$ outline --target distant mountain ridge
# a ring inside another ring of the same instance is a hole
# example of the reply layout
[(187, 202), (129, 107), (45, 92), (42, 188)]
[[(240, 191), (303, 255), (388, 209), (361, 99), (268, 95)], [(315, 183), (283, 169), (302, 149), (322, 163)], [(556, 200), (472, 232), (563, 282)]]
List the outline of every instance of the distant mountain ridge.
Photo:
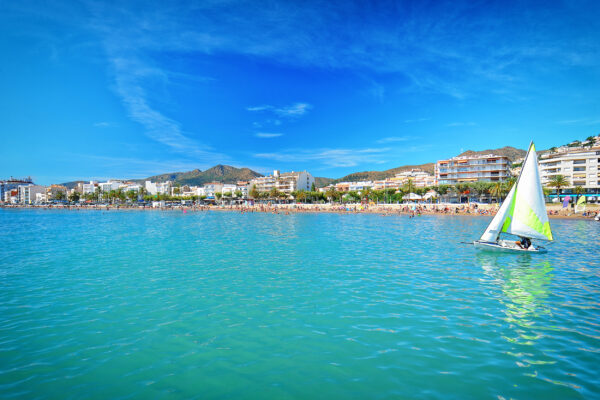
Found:
[(524, 158), (526, 154), (526, 150), (518, 149), (510, 146), (506, 146), (498, 149), (478, 151), (468, 150), (460, 154), (459, 156), (465, 156), (484, 155), (491, 154), (504, 156), (508, 157), (511, 162), (513, 162), (521, 158)]
[[(171, 181), (175, 184), (195, 186), (200, 186), (209, 182), (234, 183), (238, 181), (247, 181), (263, 175), (248, 168), (238, 168), (220, 164), (204, 171), (197, 169), (186, 172), (175, 172), (162, 174), (153, 176), (143, 179), (135, 179), (134, 182), (143, 183), (148, 180), (155, 182), (160, 182)], [(374, 180), (381, 180), (393, 177), (400, 172), (409, 171), (412, 169), (419, 169), (432, 174), (434, 173), (435, 163), (431, 162), (429, 163), (414, 165), (406, 165), (382, 171), (365, 171), (352, 173), (337, 179), (322, 177), (315, 177), (315, 186), (318, 188), (326, 186), (332, 183), (345, 182), (352, 182)], [(467, 156), (493, 154), (507, 157), (513, 162), (521, 158), (525, 157), (527, 151), (509, 146), (506, 146), (501, 148), (478, 151), (468, 150), (458, 156)], [(82, 181), (67, 182), (62, 184), (72, 189), (77, 183)]]
[(194, 186), (200, 186), (208, 182), (235, 183), (238, 181), (248, 181), (262, 175), (248, 168), (238, 168), (220, 164), (204, 171), (197, 169), (186, 172), (176, 172), (152, 176), (145, 179), (139, 179), (134, 181), (142, 183), (148, 180), (155, 182), (160, 182), (171, 181), (175, 184)]

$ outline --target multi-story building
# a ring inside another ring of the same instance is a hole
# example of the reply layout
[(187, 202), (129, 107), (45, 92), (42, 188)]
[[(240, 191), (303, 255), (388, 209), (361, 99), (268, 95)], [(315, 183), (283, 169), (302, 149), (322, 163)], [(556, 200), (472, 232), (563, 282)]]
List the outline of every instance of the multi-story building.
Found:
[(35, 203), (36, 199), (36, 195), (39, 193), (46, 194), (46, 189), (44, 186), (31, 184), (26, 185), (20, 185), (18, 188), (18, 202), (22, 204), (31, 204)]
[(118, 181), (108, 180), (110, 181), (98, 183), (98, 187), (99, 186), (101, 191), (104, 192), (109, 192), (112, 190), (118, 190), (123, 183), (124, 182)]
[(349, 187), (349, 191), (362, 191), (366, 189), (372, 189), (374, 185), (372, 181), (363, 181), (361, 182), (350, 182)]
[(96, 181), (91, 181), (88, 183), (82, 183), (81, 186), (81, 192), (83, 195), (90, 194), (94, 193), (98, 184), (98, 182)]
[(391, 179), (389, 179), (374, 181), (373, 184), (373, 190), (395, 189), (399, 189), (402, 184), (399, 181)]
[(259, 192), (268, 192), (274, 188), (282, 192), (289, 194), (293, 192), (302, 190), (307, 191), (311, 190), (314, 183), (314, 178), (308, 171), (281, 173), (277, 170), (271, 175), (256, 178), (250, 181), (250, 187), (254, 186)]
[(9, 193), (8, 198), (13, 197), (12, 193), (16, 190), (18, 194), (18, 186), (23, 185), (32, 184), (33, 182), (31, 178), (19, 179), (12, 177), (9, 179), (0, 181), (0, 201), (10, 202), (10, 200), (5, 200), (6, 195), (4, 194)]
[(502, 181), (511, 177), (511, 163), (508, 157), (491, 154), (485, 155), (463, 156), (456, 157), (446, 160), (441, 160), (437, 161), (435, 169), (435, 182), (439, 185), (454, 185), (459, 183), (463, 183), (480, 181), (489, 182)]
[(160, 194), (169, 194), (170, 192), (170, 188), (172, 187), (172, 183), (171, 181), (161, 182), (157, 182), (155, 183), (150, 181), (146, 181), (145, 184), (145, 188), (147, 192), (153, 195)]
[(392, 181), (396, 181), (402, 186), (408, 183), (409, 180), (411, 180), (413, 187), (429, 187), (435, 185), (435, 176), (420, 169), (412, 169), (408, 171), (401, 172), (395, 175), (395, 177), (390, 179)]
[(53, 184), (46, 188), (46, 199), (56, 199), (58, 193), (63, 193), (65, 197), (66, 198), (68, 190), (66, 186)]
[(581, 186), (589, 193), (600, 193), (600, 146), (595, 146), (586, 148), (580, 147), (575, 148), (569, 147), (561, 147), (555, 152), (542, 154), (539, 159), (540, 178), (543, 186), (547, 186), (552, 178), (558, 175), (565, 177), (568, 182), (568, 186), (572, 188), (577, 186)]

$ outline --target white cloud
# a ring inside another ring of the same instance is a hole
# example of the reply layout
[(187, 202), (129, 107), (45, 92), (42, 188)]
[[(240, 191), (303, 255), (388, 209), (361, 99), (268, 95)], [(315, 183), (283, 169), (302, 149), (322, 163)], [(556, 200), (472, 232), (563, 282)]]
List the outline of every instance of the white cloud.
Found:
[[(299, 117), (307, 113), (312, 107), (312, 105), (305, 103), (299, 103), (301, 102), (281, 107), (277, 107), (270, 105), (264, 105), (247, 107), (246, 110), (252, 112), (264, 112), (266, 111), (274, 114), (280, 117), (285, 117), (292, 118)], [(282, 122), (274, 118), (274, 120), (267, 120), (269, 121), (273, 121), (273, 124), (278, 125)]]
[(283, 134), (281, 133), (273, 133), (261, 132), (257, 132), (259, 133), (255, 133), (255, 136), (259, 138), (273, 138), (283, 136)]
[(318, 161), (331, 167), (351, 167), (366, 163), (384, 163), (387, 161), (382, 156), (391, 149), (387, 148), (344, 149), (341, 148), (337, 149), (293, 149), (283, 150), (273, 153), (260, 153), (254, 154), (255, 157), (273, 160), (280, 162), (301, 162)]

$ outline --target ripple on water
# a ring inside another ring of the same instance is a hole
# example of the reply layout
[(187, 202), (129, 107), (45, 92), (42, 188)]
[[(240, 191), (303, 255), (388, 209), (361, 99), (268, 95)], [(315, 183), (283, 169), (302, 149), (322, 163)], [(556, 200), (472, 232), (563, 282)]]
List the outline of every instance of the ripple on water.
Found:
[(493, 255), (458, 243), (476, 238), (489, 222), (487, 218), (378, 216), (370, 215), (285, 215), (196, 212), (81, 212), (0, 210), (0, 285), (0, 395), (4, 397), (175, 397), (298, 398), (381, 397), (460, 398), (595, 397), (600, 389), (597, 367), (600, 363), (600, 342), (598, 293), (600, 257), (597, 250), (599, 225), (580, 221), (551, 221), (557, 239), (546, 256)]

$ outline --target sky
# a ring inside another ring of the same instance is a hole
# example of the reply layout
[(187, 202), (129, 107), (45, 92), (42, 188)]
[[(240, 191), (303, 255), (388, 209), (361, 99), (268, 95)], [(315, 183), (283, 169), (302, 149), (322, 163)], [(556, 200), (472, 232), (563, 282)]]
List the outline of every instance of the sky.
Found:
[(307, 170), (315, 176), (338, 178), (352, 172), (385, 169), (453, 157), (463, 151), (511, 146), (526, 149), (532, 139), (539, 150), (600, 134), (600, 2), (596, 1), (327, 1), (114, 1), (0, 1), (0, 178), (31, 176), (37, 183), (46, 184), (83, 179), (142, 178), (161, 173), (209, 168), (217, 163), (250, 168), (258, 172)]

